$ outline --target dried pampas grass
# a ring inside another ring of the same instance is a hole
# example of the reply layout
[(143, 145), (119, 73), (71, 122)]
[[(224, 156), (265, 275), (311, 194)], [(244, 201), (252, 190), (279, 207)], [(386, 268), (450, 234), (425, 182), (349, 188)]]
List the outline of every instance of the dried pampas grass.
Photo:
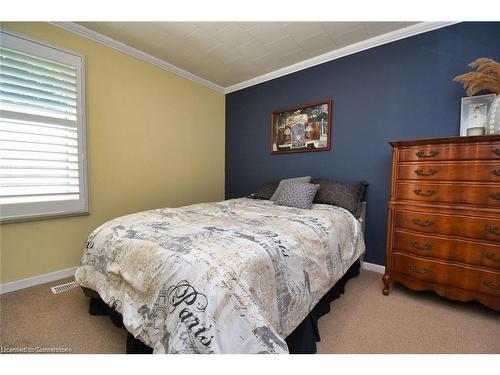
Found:
[(500, 94), (500, 64), (493, 60), (488, 58), (479, 58), (468, 65), (476, 70), (475, 71), (463, 74), (455, 77), (454, 81), (460, 82), (464, 87), (468, 96), (472, 96), (478, 92), (485, 90), (491, 91), (497, 94)]

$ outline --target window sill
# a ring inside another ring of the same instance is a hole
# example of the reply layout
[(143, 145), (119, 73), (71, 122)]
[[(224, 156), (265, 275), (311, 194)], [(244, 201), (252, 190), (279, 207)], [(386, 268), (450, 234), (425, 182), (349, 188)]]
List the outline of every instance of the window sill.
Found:
[(84, 210), (86, 211), (67, 213), (54, 213), (38, 215), (26, 217), (12, 218), (0, 219), (0, 224), (4, 225), (5, 224), (9, 224), (25, 222), (37, 221), (51, 219), (57, 219), (73, 217), (84, 216), (90, 216), (90, 210)]

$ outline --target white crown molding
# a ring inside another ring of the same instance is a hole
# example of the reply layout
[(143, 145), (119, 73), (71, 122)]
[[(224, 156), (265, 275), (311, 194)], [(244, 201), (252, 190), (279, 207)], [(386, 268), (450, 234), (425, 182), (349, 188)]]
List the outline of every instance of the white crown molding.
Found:
[(459, 22), (422, 22), (417, 24), (374, 37), (342, 48), (331, 51), (326, 53), (265, 74), (225, 88), (225, 93), (227, 94), (274, 79), (330, 61), (365, 50), (402, 39), (458, 23)]
[(349, 55), (382, 45), (430, 31), (452, 25), (459, 22), (450, 22), (423, 22), (384, 34), (338, 49), (326, 53), (291, 65), (239, 83), (227, 87), (223, 87), (156, 57), (120, 42), (73, 22), (51, 22), (51, 24), (100, 43), (155, 65), (213, 90), (227, 94), (280, 77), (302, 70)]
[(385, 272), (385, 266), (378, 265), (376, 264), (370, 263), (363, 261), (362, 264), (362, 269), (375, 272), (377, 273), (384, 274)]
[(62, 270), (61, 270), (46, 274), (24, 279), (19, 280), (4, 284), (0, 284), (0, 295), (3, 294), (38, 285), (43, 284), (62, 279), (74, 276), (77, 267), (74, 267)]
[(225, 91), (223, 87), (176, 66), (163, 60), (118, 41), (114, 39), (99, 33), (73, 22), (49, 22), (53, 25), (74, 33), (100, 43), (117, 50), (157, 66), (182, 77), (221, 93)]

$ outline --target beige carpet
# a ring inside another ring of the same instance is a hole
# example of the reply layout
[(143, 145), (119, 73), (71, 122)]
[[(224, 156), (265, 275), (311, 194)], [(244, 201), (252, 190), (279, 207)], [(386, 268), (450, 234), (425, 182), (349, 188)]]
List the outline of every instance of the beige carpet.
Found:
[[(364, 270), (360, 276), (349, 281), (344, 295), (332, 303), (332, 311), (318, 321), (322, 340), (318, 345), (319, 353), (500, 353), (500, 314), (476, 304), (465, 304), (446, 300), (431, 293), (417, 293), (395, 285), (389, 297), (382, 296), (381, 275)], [(49, 287), (63, 282), (59, 281), (0, 296), (0, 309), (1, 347), (71, 347), (74, 353), (125, 353), (126, 330), (114, 327), (108, 316), (91, 316), (87, 314), (88, 302), (79, 288), (54, 296)]]

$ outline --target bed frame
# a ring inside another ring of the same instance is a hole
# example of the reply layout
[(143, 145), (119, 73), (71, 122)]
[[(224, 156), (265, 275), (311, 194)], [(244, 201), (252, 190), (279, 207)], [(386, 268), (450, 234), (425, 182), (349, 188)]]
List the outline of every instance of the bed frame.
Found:
[[(362, 233), (364, 240), (366, 237), (366, 233), (365, 235), (366, 228), (367, 202), (363, 200), (362, 205), (361, 214), (359, 220), (358, 218), (359, 222), (360, 220)], [(360, 257), (361, 264), (364, 260), (365, 252)]]
[(367, 202), (363, 200), (362, 205), (361, 214), (359, 219), (358, 219), (360, 222), (362, 227), (362, 231), (363, 237), (365, 237), (366, 219)]
[[(350, 279), (359, 275), (364, 253), (353, 264), (342, 277), (322, 298), (315, 306), (309, 314), (289, 336), (285, 340), (289, 349), (290, 354), (313, 354), (317, 352), (316, 344), (320, 339), (318, 324), (318, 319), (330, 311), (330, 303), (344, 294), (345, 286)], [(104, 302), (96, 291), (88, 288), (82, 287), (85, 296), (89, 298), (89, 315), (109, 315), (114, 325), (125, 330), (122, 315), (115, 310), (113, 306), (109, 306)], [(154, 350), (135, 337), (128, 331), (126, 343), (126, 354), (151, 354)], [(359, 220), (361, 222), (363, 238), (365, 236), (366, 216), (367, 202), (363, 201), (362, 211)]]

